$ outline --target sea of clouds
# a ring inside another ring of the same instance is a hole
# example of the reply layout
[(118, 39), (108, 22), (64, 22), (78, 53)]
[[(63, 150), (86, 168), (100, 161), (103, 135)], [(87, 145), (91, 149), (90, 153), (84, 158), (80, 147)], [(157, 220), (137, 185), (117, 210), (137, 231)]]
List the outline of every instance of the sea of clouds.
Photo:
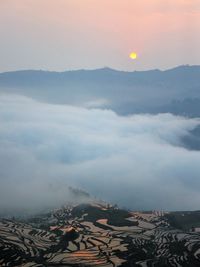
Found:
[(110, 110), (90, 109), (71, 106), (57, 105), (37, 102), (29, 98), (17, 95), (0, 95), (0, 212), (22, 209), (31, 210), (60, 205), (69, 200), (67, 187), (71, 186), (84, 189), (94, 196), (132, 209), (153, 209), (176, 210), (199, 209), (200, 197), (200, 152), (188, 150), (182, 146), (181, 139), (200, 123), (200, 119), (190, 119), (169, 114), (120, 116)]

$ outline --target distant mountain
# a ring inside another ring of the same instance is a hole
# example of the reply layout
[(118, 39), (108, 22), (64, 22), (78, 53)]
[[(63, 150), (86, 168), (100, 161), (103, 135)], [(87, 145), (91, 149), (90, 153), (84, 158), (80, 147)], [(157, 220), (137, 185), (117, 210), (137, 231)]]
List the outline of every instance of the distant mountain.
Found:
[(120, 114), (125, 115), (135, 113), (149, 113), (170, 112), (176, 114), (184, 115), (192, 117), (200, 116), (200, 66), (186, 66), (175, 67), (177, 68), (164, 71), (156, 70), (127, 72), (114, 70), (109, 68), (105, 68), (94, 70), (83, 70), (60, 72), (55, 72), (30, 70), (0, 73), (0, 93), (11, 93), (24, 95), (44, 102), (84, 106), (90, 108), (109, 108)]

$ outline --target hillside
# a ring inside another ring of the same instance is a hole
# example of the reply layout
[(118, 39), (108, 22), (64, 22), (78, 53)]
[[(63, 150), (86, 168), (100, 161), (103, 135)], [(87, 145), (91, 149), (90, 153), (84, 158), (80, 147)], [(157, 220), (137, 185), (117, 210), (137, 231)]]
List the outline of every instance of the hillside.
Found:
[(135, 71), (131, 72), (119, 71), (108, 68), (93, 70), (83, 70), (60, 72), (37, 71), (31, 70), (1, 73), (0, 76), (0, 93), (6, 93), (19, 94), (31, 97), (38, 100), (51, 103), (77, 105), (92, 108), (94, 107), (111, 109), (118, 113), (123, 115), (135, 113), (152, 113), (167, 112), (194, 117), (200, 115), (200, 66), (182, 66), (164, 71), (157, 70), (143, 71)]
[(106, 205), (95, 203), (92, 204), (72, 205), (67, 205), (61, 209), (56, 210), (25, 219), (1, 219), (0, 224), (0, 266), (19, 266), (24, 267), (33, 266), (37, 267), (42, 266), (96, 266), (103, 267), (119, 266), (123, 267), (127, 266), (154, 266), (158, 267), (183, 266), (200, 266), (200, 238), (198, 231), (199, 228), (189, 228), (182, 230), (174, 228), (175, 222), (180, 222), (180, 216), (185, 218), (185, 225), (192, 227), (194, 222), (195, 227), (200, 226), (200, 223), (196, 224), (199, 217), (199, 212), (181, 212), (165, 213), (160, 211), (148, 212), (134, 212), (123, 210), (111, 205)]

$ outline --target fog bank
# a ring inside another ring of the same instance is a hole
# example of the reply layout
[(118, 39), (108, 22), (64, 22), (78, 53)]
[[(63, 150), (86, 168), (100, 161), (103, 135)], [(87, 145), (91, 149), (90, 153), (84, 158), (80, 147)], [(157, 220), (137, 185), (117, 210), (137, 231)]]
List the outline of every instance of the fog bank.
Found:
[(55, 105), (37, 102), (29, 98), (13, 95), (0, 95), (0, 211), (22, 208), (33, 209), (49, 206), (61, 205), (70, 199), (67, 187), (71, 186), (84, 189), (96, 197), (134, 209), (165, 209), (169, 210), (182, 209), (199, 209), (200, 197), (199, 193), (200, 187), (199, 175), (200, 171), (200, 151), (190, 151), (183, 147), (181, 143), (182, 137), (191, 134), (188, 132), (200, 124), (199, 119), (190, 119), (169, 114), (147, 115), (149, 114), (122, 117), (109, 110), (91, 109), (68, 106)]

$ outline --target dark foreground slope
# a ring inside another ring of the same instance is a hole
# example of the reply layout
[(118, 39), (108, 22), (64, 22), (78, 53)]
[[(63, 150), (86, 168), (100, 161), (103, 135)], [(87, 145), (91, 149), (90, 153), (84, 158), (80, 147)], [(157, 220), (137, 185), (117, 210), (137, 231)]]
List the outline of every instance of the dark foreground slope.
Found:
[(171, 217), (163, 212), (130, 212), (107, 205), (94, 204), (92, 205), (67, 206), (64, 208), (60, 209), (22, 221), (1, 219), (0, 224), (0, 266), (97, 266), (156, 266), (160, 267), (179, 266), (200, 266), (200, 236), (198, 232), (193, 232), (175, 229), (170, 225)]

